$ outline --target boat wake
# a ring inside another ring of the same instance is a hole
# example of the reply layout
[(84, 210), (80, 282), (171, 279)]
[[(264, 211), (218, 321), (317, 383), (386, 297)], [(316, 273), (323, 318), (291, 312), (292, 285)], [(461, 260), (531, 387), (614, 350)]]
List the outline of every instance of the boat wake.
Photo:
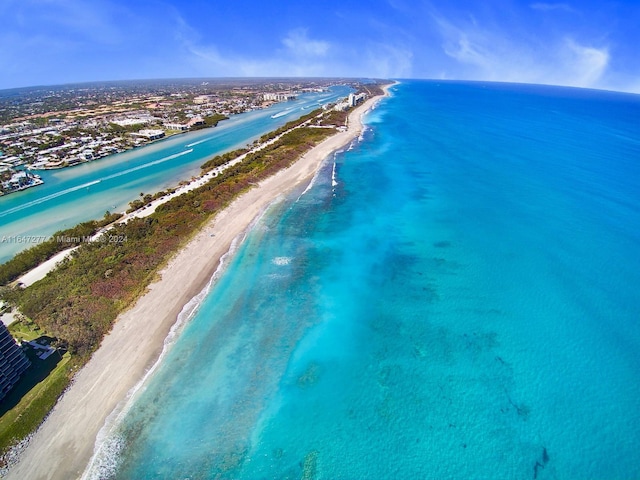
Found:
[(188, 149), (189, 148), (211, 140), (215, 138), (216, 137), (209, 137), (204, 139), (185, 145)]
[(33, 206), (38, 205), (71, 193), (87, 188), (105, 181), (111, 180), (115, 178), (165, 162), (193, 152), (193, 148), (185, 151), (175, 154), (138, 166), (89, 182), (54, 193), (4, 211), (0, 213), (0, 218)]
[(0, 212), (0, 218), (5, 216), (22, 210), (26, 208), (40, 204), (59, 197), (82, 189), (88, 188), (101, 182), (101, 180), (97, 180), (89, 182), (63, 190), (32, 201), (4, 211)]

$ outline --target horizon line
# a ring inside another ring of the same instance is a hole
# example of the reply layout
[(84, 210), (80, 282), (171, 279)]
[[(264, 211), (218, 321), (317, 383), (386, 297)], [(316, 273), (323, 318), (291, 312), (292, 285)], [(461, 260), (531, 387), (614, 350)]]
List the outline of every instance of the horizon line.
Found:
[(334, 80), (359, 81), (364, 80), (387, 81), (425, 81), (449, 83), (474, 83), (489, 84), (522, 85), (588, 90), (634, 95), (639, 96), (640, 92), (601, 87), (568, 85), (563, 84), (492, 80), (474, 79), (459, 79), (449, 78), (445, 79), (429, 77), (387, 77), (351, 76), (221, 76), (215, 77), (201, 76), (197, 77), (167, 77), (145, 78), (86, 80), (61, 83), (41, 84), (0, 88), (0, 94), (7, 91), (36, 89), (40, 88), (69, 87), (79, 85), (104, 84), (109, 83), (111, 84), (133, 82), (139, 83), (150, 82), (190, 81), (212, 80), (216, 81), (227, 80), (231, 81), (268, 80), (292, 81), (297, 80)]

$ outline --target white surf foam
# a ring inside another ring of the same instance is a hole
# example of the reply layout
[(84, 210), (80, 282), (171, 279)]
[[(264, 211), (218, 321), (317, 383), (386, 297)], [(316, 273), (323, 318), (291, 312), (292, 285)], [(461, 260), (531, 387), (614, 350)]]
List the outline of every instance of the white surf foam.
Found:
[(205, 298), (228, 264), (227, 260), (234, 255), (239, 245), (244, 241), (254, 223), (240, 235), (234, 239), (228, 251), (221, 257), (218, 267), (205, 287), (184, 306), (178, 315), (165, 340), (162, 351), (154, 365), (148, 370), (140, 381), (128, 392), (126, 396), (107, 417), (103, 426), (96, 437), (94, 452), (81, 478), (83, 480), (99, 480), (113, 476), (119, 464), (119, 460), (123, 445), (123, 439), (116, 433), (117, 429), (134, 403), (137, 396), (145, 390), (149, 380), (161, 364), (179, 336), (184, 326), (194, 317)]
[(311, 190), (315, 184), (319, 174), (320, 170), (319, 168), (318, 170), (313, 177), (305, 189), (296, 200), (296, 204), (299, 201), (302, 196), (304, 196), (307, 192)]
[(292, 257), (280, 256), (282, 257), (276, 257), (272, 259), (272, 263), (279, 266), (289, 265), (292, 261)]

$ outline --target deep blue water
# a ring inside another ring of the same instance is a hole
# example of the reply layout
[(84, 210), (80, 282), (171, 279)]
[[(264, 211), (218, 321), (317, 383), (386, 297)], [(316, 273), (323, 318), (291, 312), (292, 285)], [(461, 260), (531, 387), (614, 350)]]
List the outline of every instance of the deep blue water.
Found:
[(200, 167), (205, 161), (222, 152), (245, 146), (252, 141), (323, 104), (334, 101), (347, 95), (352, 90), (346, 86), (334, 86), (329, 91), (302, 94), (294, 101), (275, 104), (269, 108), (232, 116), (213, 129), (207, 129), (167, 138), (147, 146), (107, 157), (101, 160), (63, 169), (37, 172), (46, 181), (44, 185), (0, 197), (0, 263), (7, 261), (18, 252), (33, 245), (30, 236), (46, 236), (88, 220), (102, 218), (106, 211), (117, 212), (127, 210), (129, 202), (139, 198), (140, 193), (153, 193), (171, 187), (200, 173)]
[(121, 479), (150, 478), (343, 478), (624, 479), (640, 477), (640, 407), (640, 100), (638, 96), (562, 88), (470, 83), (406, 82), (401, 83), (368, 117), (369, 130), (349, 150), (329, 159), (312, 188), (272, 207), (248, 235), (191, 320), (186, 323), (156, 371), (115, 424), (94, 465), (93, 475)]

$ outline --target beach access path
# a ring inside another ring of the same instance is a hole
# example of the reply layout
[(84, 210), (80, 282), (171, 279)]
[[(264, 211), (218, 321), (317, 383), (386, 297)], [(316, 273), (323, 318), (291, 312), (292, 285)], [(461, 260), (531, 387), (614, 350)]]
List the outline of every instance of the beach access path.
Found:
[(157, 361), (163, 351), (164, 343), (184, 306), (205, 288), (216, 271), (224, 254), (230, 250), (232, 244), (272, 202), (302, 183), (310, 181), (325, 158), (357, 137), (363, 130), (362, 116), (382, 97), (374, 97), (356, 108), (349, 114), (347, 130), (336, 134), (320, 143), (291, 166), (262, 181), (258, 186), (241, 195), (229, 206), (218, 214), (180, 251), (172, 258), (160, 274), (160, 279), (149, 286), (148, 291), (128, 310), (119, 316), (113, 328), (89, 361), (76, 375), (73, 382), (21, 454), (17, 464), (10, 468), (7, 479), (42, 479), (67, 480), (81, 477), (93, 454), (97, 437), (110, 414), (124, 405), (133, 390)]

